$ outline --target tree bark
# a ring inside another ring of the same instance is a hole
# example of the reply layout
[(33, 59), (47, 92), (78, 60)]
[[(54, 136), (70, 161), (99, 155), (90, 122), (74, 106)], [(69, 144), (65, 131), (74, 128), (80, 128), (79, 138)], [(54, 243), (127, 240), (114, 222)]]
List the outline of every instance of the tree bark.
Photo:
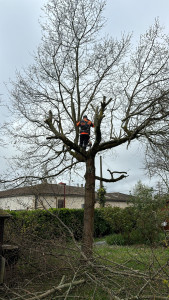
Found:
[(83, 233), (82, 250), (87, 258), (90, 258), (92, 255), (93, 238), (94, 224), (94, 215), (95, 195), (95, 161), (94, 157), (89, 157), (91, 158), (87, 158), (86, 165), (86, 172), (85, 177), (86, 181), (85, 190), (85, 195), (84, 216), (84, 222)]

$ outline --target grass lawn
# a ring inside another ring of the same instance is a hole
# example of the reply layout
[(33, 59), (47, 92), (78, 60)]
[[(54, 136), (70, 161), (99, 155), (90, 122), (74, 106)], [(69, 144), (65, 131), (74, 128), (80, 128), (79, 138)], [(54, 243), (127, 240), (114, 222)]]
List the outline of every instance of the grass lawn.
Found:
[(145, 271), (149, 268), (150, 264), (153, 268), (157, 268), (160, 266), (165, 264), (169, 258), (169, 248), (159, 247), (153, 248), (149, 248), (151, 247), (143, 245), (125, 246), (110, 246), (106, 244), (103, 245), (95, 246), (95, 250), (94, 248), (95, 253), (105, 260), (108, 264), (112, 262), (115, 262), (119, 264), (122, 264), (130, 268), (132, 268), (136, 270)]

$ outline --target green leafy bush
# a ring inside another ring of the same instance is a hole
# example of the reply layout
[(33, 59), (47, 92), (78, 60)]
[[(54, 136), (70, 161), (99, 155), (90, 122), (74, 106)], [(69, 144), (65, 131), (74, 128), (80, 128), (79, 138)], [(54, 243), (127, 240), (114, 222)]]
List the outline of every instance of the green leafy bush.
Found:
[(126, 244), (125, 240), (122, 234), (113, 234), (109, 236), (107, 236), (106, 240), (107, 244), (112, 245), (119, 245), (121, 246)]
[(8, 230), (16, 229), (20, 231), (20, 234), (24, 233), (25, 234), (30, 234), (35, 236), (37, 235), (43, 238), (51, 239), (51, 238), (60, 236), (61, 235), (69, 235), (68, 228), (72, 231), (76, 238), (78, 239), (82, 237), (83, 219), (83, 210), (71, 209), (73, 210), (65, 209), (51, 209), (47, 210), (23, 211), (14, 211), (10, 212), (12, 219), (8, 223)]
[(108, 234), (112, 233), (112, 227), (108, 219), (105, 218), (103, 213), (103, 209), (95, 209), (94, 222), (94, 237), (101, 237), (106, 235), (110, 235)]
[(132, 229), (135, 228), (136, 222), (136, 216), (135, 211), (133, 207), (127, 207), (123, 209), (118, 207), (107, 207), (103, 209), (102, 208), (101, 213), (105, 221), (106, 220), (108, 223), (110, 227), (111, 225), (110, 232), (111, 233), (120, 233), (131, 232)]
[(111, 227), (111, 232), (109, 233), (118, 233), (122, 232), (122, 228), (123, 226), (122, 221), (123, 223), (122, 213), (122, 209), (118, 207), (106, 207), (100, 210), (102, 216), (104, 220), (106, 220)]
[[(84, 209), (67, 209), (63, 208), (61, 209), (40, 210), (28, 211), (11, 211), (12, 219), (8, 221), (8, 232), (12, 233), (12, 229), (18, 232), (19, 228), (19, 234), (30, 234), (35, 236), (37, 235), (43, 238), (51, 239), (51, 238), (60, 236), (61, 235), (69, 236), (69, 230), (71, 230), (77, 240), (82, 238), (83, 226), (83, 219)], [(95, 209), (94, 226), (94, 236), (99, 237), (104, 236), (111, 233), (111, 226), (107, 220), (104, 217), (100, 209)]]
[[(139, 236), (139, 239), (145, 243), (147, 243), (151, 244), (157, 241), (157, 238), (160, 232), (162, 231), (161, 226), (162, 222), (165, 220), (167, 211), (163, 209), (166, 203), (166, 198), (158, 195), (154, 195), (154, 193), (153, 189), (144, 185), (139, 181), (135, 187), (132, 198), (131, 199), (131, 204), (132, 204), (135, 211), (136, 220), (135, 229), (137, 229), (137, 232)], [(135, 233), (133, 233), (134, 237)]]
[(126, 243), (126, 245), (143, 244), (145, 243), (145, 239), (144, 236), (143, 236), (138, 228), (134, 228), (132, 231), (127, 233), (128, 232), (123, 233), (125, 234), (123, 235)]

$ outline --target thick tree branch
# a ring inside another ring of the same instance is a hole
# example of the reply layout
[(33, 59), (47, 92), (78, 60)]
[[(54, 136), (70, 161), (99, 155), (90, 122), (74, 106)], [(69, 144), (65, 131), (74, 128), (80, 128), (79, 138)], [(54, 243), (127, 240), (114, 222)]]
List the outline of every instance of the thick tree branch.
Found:
[[(50, 136), (45, 139), (51, 140), (49, 139), (58, 139), (62, 141), (67, 147), (67, 149), (73, 157), (74, 156), (79, 162), (83, 162), (86, 160), (84, 159), (86, 156), (85, 151), (78, 146), (78, 145), (74, 143), (70, 140), (63, 134), (59, 133), (54, 126), (52, 121), (53, 121), (52, 113), (50, 109), (49, 113), (49, 117), (44, 121), (49, 127), (52, 132), (53, 132), (54, 136)], [(71, 149), (75, 150), (75, 152), (71, 151)]]
[(95, 142), (94, 147), (96, 147), (96, 145), (100, 144), (101, 140), (101, 127), (100, 129), (101, 123), (102, 121), (105, 116), (104, 113), (108, 104), (111, 102), (112, 98), (110, 98), (106, 103), (106, 98), (107, 97), (103, 96), (103, 100), (100, 105), (100, 108), (99, 111), (97, 107), (95, 114), (95, 121), (94, 119), (95, 127), (95, 133), (96, 137), (95, 138)]
[[(129, 176), (124, 174), (127, 174), (127, 172), (123, 172), (115, 171), (111, 172), (108, 168), (107, 172), (108, 170), (111, 176), (111, 179), (104, 178), (97, 176), (95, 176), (95, 179), (100, 181), (101, 180), (105, 182), (110, 182), (108, 183), (112, 182), (116, 182), (125, 178)], [(120, 177), (114, 178), (114, 174), (123, 174), (119, 176)]]

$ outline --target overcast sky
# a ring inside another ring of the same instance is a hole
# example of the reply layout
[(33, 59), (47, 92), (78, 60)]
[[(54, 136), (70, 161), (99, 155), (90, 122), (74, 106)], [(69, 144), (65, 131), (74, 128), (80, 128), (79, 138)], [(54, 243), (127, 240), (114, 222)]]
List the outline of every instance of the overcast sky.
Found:
[[(7, 101), (8, 94), (4, 84), (9, 82), (9, 78), (15, 79), (15, 71), (27, 66), (33, 62), (32, 53), (36, 50), (41, 38), (41, 29), (38, 21), (42, 13), (41, 8), (47, 0), (0, 0), (0, 89), (1, 99)], [(169, 34), (169, 0), (144, 0), (140, 1), (134, 0), (107, 0), (107, 6), (105, 12), (105, 16), (108, 20), (105, 28), (106, 32), (115, 37), (120, 37), (121, 33), (125, 32), (133, 33), (133, 41), (138, 41), (140, 34), (145, 32), (158, 16), (161, 25), (165, 27), (165, 31)], [(143, 148), (135, 142), (126, 152), (126, 147), (122, 146), (117, 149), (115, 154), (107, 158), (103, 156), (103, 177), (110, 176), (106, 171), (108, 169), (119, 171), (127, 171), (130, 176), (122, 181), (107, 185), (107, 191), (112, 192), (118, 192), (129, 193), (137, 182), (139, 180), (148, 185), (154, 185), (157, 179), (153, 178), (150, 182), (143, 169)], [(7, 112), (0, 106), (0, 125), (7, 117)], [(7, 150), (0, 148), (0, 165), (2, 169), (3, 163), (1, 158)], [(97, 175), (99, 175), (99, 158), (96, 162), (97, 168)], [(71, 184), (77, 184), (76, 180)], [(85, 182), (81, 179), (80, 184)]]

